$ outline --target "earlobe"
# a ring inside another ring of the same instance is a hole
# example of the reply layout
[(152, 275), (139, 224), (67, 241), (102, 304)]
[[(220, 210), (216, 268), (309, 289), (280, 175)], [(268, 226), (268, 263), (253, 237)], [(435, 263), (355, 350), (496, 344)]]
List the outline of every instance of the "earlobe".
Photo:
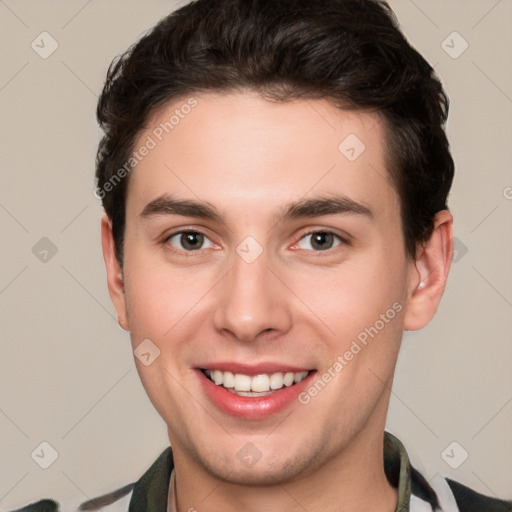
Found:
[(128, 332), (129, 332), (129, 328), (126, 321), (126, 317), (118, 316), (117, 321), (120, 328)]
[(116, 256), (115, 246), (113, 237), (111, 221), (108, 216), (104, 214), (101, 221), (101, 234), (103, 254), (107, 275), (107, 280), (110, 297), (117, 314), (119, 327), (129, 332), (129, 325), (126, 308), (125, 290), (124, 283), (123, 273)]
[(444, 291), (453, 256), (453, 217), (446, 209), (437, 213), (434, 220), (434, 228), (430, 238), (418, 251), (417, 257), (412, 264), (409, 289), (409, 293), (404, 321), (404, 329), (410, 331), (422, 329), (431, 321), (437, 310)]

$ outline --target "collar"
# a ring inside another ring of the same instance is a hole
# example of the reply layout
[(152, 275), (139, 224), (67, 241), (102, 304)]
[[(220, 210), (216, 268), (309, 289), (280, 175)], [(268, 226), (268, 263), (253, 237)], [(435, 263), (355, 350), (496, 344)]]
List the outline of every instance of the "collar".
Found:
[[(395, 512), (411, 512), (411, 496), (422, 501), (434, 511), (439, 505), (436, 493), (420, 473), (411, 466), (407, 453), (402, 443), (394, 436), (388, 432), (384, 432), (384, 469), (389, 482), (398, 489), (398, 498)], [(171, 447), (169, 446), (161, 454), (153, 464), (134, 485), (129, 506), (128, 512), (166, 512), (171, 475), (174, 465)]]

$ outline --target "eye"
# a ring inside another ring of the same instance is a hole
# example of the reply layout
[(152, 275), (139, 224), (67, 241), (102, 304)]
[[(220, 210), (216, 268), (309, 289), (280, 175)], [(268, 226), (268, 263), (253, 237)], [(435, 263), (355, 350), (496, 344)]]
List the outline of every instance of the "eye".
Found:
[(338, 236), (331, 232), (325, 231), (317, 231), (315, 232), (309, 233), (302, 237), (297, 244), (297, 247), (300, 249), (312, 250), (317, 251), (325, 251), (333, 248), (341, 244), (344, 241)]
[(193, 251), (197, 251), (201, 249), (216, 247), (211, 240), (202, 233), (194, 231), (181, 231), (170, 236), (165, 241), (178, 250)]

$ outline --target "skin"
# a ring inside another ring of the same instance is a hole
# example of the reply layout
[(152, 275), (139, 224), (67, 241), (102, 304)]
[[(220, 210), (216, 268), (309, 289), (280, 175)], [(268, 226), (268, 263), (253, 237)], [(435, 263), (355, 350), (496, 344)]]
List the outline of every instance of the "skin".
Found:
[[(403, 331), (421, 329), (432, 319), (441, 300), (453, 253), (452, 217), (448, 211), (438, 212), (431, 240), (419, 249), (416, 261), (407, 258), (400, 221), (399, 199), (389, 179), (385, 164), (384, 123), (379, 114), (339, 110), (325, 100), (272, 103), (249, 91), (226, 94), (197, 94), (198, 105), (131, 171), (127, 201), (123, 270), (116, 261), (110, 222), (105, 215), (102, 221), (102, 239), (110, 294), (122, 327), (130, 331), (133, 349), (148, 338), (160, 349), (160, 356), (148, 367), (135, 360), (146, 393), (166, 423), (176, 465), (178, 510), (311, 511), (343, 511), (395, 510), (397, 495), (384, 476), (382, 440), (392, 380)], [(278, 414), (259, 420), (233, 417), (219, 410), (205, 395), (193, 368), (212, 361), (279, 362), (317, 370), (319, 375), (328, 370), (362, 330), (371, 326), (397, 301), (403, 308), (306, 406), (297, 401)], [(287, 204), (300, 200), (341, 194), (369, 208), (373, 216), (345, 213), (275, 221)], [(223, 221), (172, 214), (140, 217), (146, 205), (163, 194), (208, 203), (216, 208)], [(138, 138), (137, 147), (186, 100), (173, 101), (155, 114)], [(356, 134), (367, 148), (351, 163), (337, 148), (349, 134)], [(167, 238), (181, 230), (202, 232), (208, 237), (200, 250), (185, 250), (178, 236)], [(254, 238), (264, 252), (250, 265), (235, 250), (248, 235)], [(334, 241), (331, 247), (318, 249), (307, 235), (311, 229), (337, 234), (349, 242)], [(236, 453), (249, 441), (261, 452), (261, 459), (250, 468), (242, 463)]]

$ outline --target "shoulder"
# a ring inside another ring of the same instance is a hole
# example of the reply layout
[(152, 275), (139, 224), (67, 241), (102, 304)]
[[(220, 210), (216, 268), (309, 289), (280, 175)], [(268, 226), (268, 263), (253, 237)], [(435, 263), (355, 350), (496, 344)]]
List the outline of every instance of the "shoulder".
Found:
[(169, 480), (171, 472), (174, 466), (172, 450), (169, 445), (158, 457), (141, 477), (138, 481), (135, 482), (108, 494), (97, 497), (81, 504), (79, 508), (79, 512), (91, 511), (104, 512), (108, 512), (145, 511), (155, 512), (166, 509)]
[(460, 483), (439, 474), (427, 481), (415, 468), (411, 466), (411, 510), (417, 510), (412, 505), (413, 500), (422, 500), (430, 504), (433, 510), (437, 512), (447, 511), (460, 512), (512, 512), (512, 501), (490, 497), (479, 493)]
[(460, 511), (461, 512), (512, 512), (512, 501), (504, 500), (488, 497), (473, 490), (458, 482), (445, 478), (454, 496)]
[[(95, 498), (81, 504), (77, 511), (81, 512), (90, 511), (113, 512), (124, 512), (128, 510), (133, 488), (135, 484), (131, 483), (114, 491)], [(43, 499), (10, 512), (62, 512), (58, 503), (50, 499)]]
[[(158, 457), (138, 481), (131, 483), (106, 494), (91, 499), (81, 504), (78, 509), (79, 512), (91, 511), (106, 512), (126, 512), (129, 508), (135, 510), (153, 510), (146, 507), (148, 500), (155, 503), (166, 503), (169, 480), (171, 472), (174, 466), (171, 446), (168, 446)], [(57, 502), (51, 499), (44, 499), (9, 512), (62, 512)]]
[(58, 504), (54, 501), (50, 499), (44, 499), (12, 511), (13, 512), (58, 512), (59, 510)]

